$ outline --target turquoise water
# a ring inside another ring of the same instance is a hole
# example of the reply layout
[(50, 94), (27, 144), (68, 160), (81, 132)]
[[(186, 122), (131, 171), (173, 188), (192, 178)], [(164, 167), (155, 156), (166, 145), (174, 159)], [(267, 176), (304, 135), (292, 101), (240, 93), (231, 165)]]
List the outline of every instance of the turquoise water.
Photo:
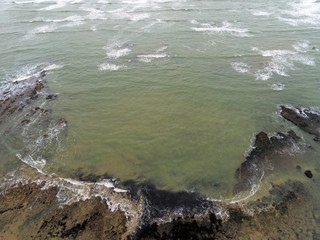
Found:
[[(69, 122), (68, 133), (55, 155), (46, 160), (44, 171), (60, 173), (67, 176), (80, 167), (87, 173), (101, 174), (106, 173), (121, 180), (135, 180), (151, 182), (161, 189), (172, 190), (194, 190), (211, 197), (231, 197), (235, 171), (244, 160), (254, 135), (261, 131), (270, 133), (294, 129), (308, 141), (308, 136), (281, 119), (277, 113), (279, 104), (286, 104), (319, 107), (319, 75), (320, 3), (312, 0), (284, 1), (201, 1), (187, 0), (181, 1), (159, 0), (95, 1), (73, 0), (25, 0), (9, 1), (5, 0), (0, 3), (0, 50), (0, 81), (5, 82), (15, 80), (31, 74), (38, 68), (50, 69), (47, 79), (50, 93), (58, 93), (59, 99), (50, 105), (55, 115), (66, 118)], [(1, 157), (1, 167), (11, 169), (23, 163), (15, 156), (22, 149), (11, 145), (10, 151)], [(311, 160), (305, 165), (315, 170), (317, 164), (316, 160)], [(293, 171), (279, 178), (284, 181), (295, 175)], [(317, 151), (311, 158), (316, 159), (319, 155)]]

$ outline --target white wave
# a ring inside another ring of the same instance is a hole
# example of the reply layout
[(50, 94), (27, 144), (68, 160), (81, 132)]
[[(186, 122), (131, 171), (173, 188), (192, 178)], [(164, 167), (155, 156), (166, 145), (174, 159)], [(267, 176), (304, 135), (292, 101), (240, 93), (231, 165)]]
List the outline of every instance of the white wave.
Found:
[(99, 65), (98, 66), (99, 70), (104, 71), (108, 70), (111, 71), (116, 71), (120, 69), (126, 67), (123, 65), (119, 65), (108, 63), (103, 63)]
[(320, 2), (316, 0), (300, 0), (300, 1), (292, 3), (288, 3), (288, 6), (291, 7), (288, 11), (287, 7), (286, 10), (282, 10), (278, 19), (287, 23), (293, 26), (305, 25), (312, 26), (320, 26)]
[(297, 42), (297, 43), (292, 45), (292, 46), (297, 52), (301, 52), (304, 53), (308, 51), (309, 45), (309, 41), (305, 40), (303, 41)]
[[(287, 70), (295, 70), (295, 63), (298, 62), (302, 64), (312, 66), (316, 64), (313, 59), (307, 56), (301, 55), (301, 52), (289, 50), (267, 50), (263, 51), (256, 48), (252, 48), (253, 51), (259, 52), (262, 56), (271, 59), (264, 65), (266, 66), (256, 71), (255, 75), (257, 80), (266, 80), (270, 79), (274, 75), (289, 77)], [(302, 46), (306, 46), (303, 43)]]
[(278, 91), (282, 91), (284, 89), (285, 85), (280, 83), (274, 83), (276, 84), (272, 84), (271, 87), (273, 90)]
[(136, 22), (136, 21), (140, 21), (146, 19), (150, 17), (150, 14), (146, 13), (142, 13), (140, 14), (135, 14), (130, 16), (131, 21)]
[(117, 59), (124, 56), (128, 55), (131, 51), (131, 49), (127, 48), (123, 48), (121, 49), (112, 49), (108, 52), (106, 54), (109, 59)]
[(191, 22), (189, 23), (196, 25), (194, 24), (199, 24), (199, 22), (197, 20), (193, 19), (189, 21)]
[(137, 55), (137, 56), (139, 60), (139, 61), (147, 63), (152, 61), (153, 59), (166, 58), (167, 56), (167, 54), (163, 53), (161, 54), (151, 54), (141, 55)]
[(257, 10), (250, 10), (250, 13), (255, 16), (269, 16), (273, 14), (273, 12), (269, 12)]
[(147, 25), (141, 28), (141, 29), (146, 31), (150, 31), (154, 25), (159, 24), (165, 23), (164, 22), (164, 21), (160, 19), (156, 19), (156, 21), (154, 21)]
[(251, 37), (252, 35), (250, 34), (248, 29), (236, 27), (232, 24), (228, 22), (224, 22), (220, 25), (217, 25), (213, 23), (204, 23), (199, 25), (201, 26), (197, 27), (195, 27), (191, 28), (195, 31), (200, 32), (205, 32), (211, 34), (215, 34), (213, 33), (220, 34), (227, 34), (239, 37)]
[(89, 12), (89, 14), (85, 16), (84, 15), (84, 19), (95, 20), (99, 19), (102, 20), (106, 20), (107, 18), (105, 16), (105, 12), (101, 10), (91, 7), (82, 7), (79, 9), (82, 9), (84, 11)]
[(154, 54), (147, 54), (137, 55), (138, 60), (142, 62), (148, 63), (152, 61), (154, 59), (156, 59), (165, 58), (169, 56), (164, 52), (166, 51), (168, 47), (166, 46), (164, 46), (156, 50)]
[(86, 19), (82, 16), (78, 15), (73, 15), (62, 19), (51, 19), (53, 20), (49, 19), (43, 20), (45, 22), (52, 22), (56, 23), (65, 22), (73, 22), (82, 21)]
[(293, 60), (299, 62), (304, 65), (313, 66), (315, 66), (315, 62), (314, 59), (311, 58), (306, 56), (301, 55), (297, 55), (293, 57)]
[(231, 63), (232, 68), (236, 71), (240, 73), (245, 73), (249, 71), (250, 70), (250, 66), (248, 64), (241, 62), (233, 62), (235, 63)]
[(48, 64), (45, 63), (41, 64), (29, 64), (22, 67), (16, 74), (16, 75), (9, 77), (7, 80), (14, 82), (17, 82), (25, 80), (33, 76), (38, 77), (41, 72), (44, 71), (49, 71), (62, 68), (63, 66), (64, 65), (54, 64)]
[(21, 154), (16, 154), (17, 158), (19, 159), (26, 164), (31, 167), (42, 173), (42, 171), (46, 164), (46, 160), (41, 158), (40, 156), (39, 156), (35, 158), (31, 155), (29, 155), (22, 157)]
[(156, 50), (156, 53), (160, 53), (165, 51), (165, 49), (166, 51), (168, 47), (166, 46), (164, 46)]
[(63, 1), (59, 0), (61, 1), (56, 1), (56, 3), (48, 6), (44, 8), (43, 8), (39, 10), (44, 10), (48, 11), (56, 9), (65, 7), (67, 4), (66, 2), (62, 0)]
[(43, 26), (37, 27), (29, 32), (29, 35), (33, 35), (41, 33), (49, 33), (54, 31), (59, 27), (55, 25), (45, 25)]
[(45, 69), (42, 70), (49, 71), (62, 68), (63, 66), (64, 65), (52, 64), (50, 65), (49, 65), (43, 68)]

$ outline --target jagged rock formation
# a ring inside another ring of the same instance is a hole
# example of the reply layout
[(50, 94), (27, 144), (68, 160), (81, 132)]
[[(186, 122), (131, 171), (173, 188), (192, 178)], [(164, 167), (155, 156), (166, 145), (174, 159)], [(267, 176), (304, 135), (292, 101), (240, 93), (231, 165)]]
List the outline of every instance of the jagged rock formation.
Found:
[(320, 112), (317, 111), (311, 108), (290, 108), (283, 106), (281, 106), (281, 113), (280, 111), (281, 116), (288, 120), (297, 126), (304, 131), (311, 134), (315, 136), (314, 141), (320, 142)]

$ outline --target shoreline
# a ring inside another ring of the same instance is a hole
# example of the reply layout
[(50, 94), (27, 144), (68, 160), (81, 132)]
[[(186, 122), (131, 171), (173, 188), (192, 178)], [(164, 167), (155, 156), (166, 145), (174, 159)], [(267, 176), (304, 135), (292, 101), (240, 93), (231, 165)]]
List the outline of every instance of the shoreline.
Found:
[[(64, 201), (60, 194), (67, 191), (66, 187), (62, 185), (52, 184), (57, 181), (62, 179), (57, 176), (46, 176), (36, 173), (34, 169), (29, 168), (22, 171), (22, 175), (31, 173), (34, 180), (26, 177), (24, 181), (20, 180), (10, 183), (10, 179), (7, 179), (7, 189), (1, 192), (0, 199), (0, 239), (86, 239), (90, 238), (101, 239), (274, 239), (278, 238), (285, 239), (317, 239), (320, 235), (319, 227), (320, 219), (320, 212), (313, 203), (309, 191), (303, 183), (296, 181), (288, 181), (282, 185), (274, 185), (269, 191), (269, 195), (257, 200), (244, 203), (229, 204), (223, 203), (217, 204), (212, 201), (212, 206), (202, 210), (196, 209), (175, 215), (171, 214), (171, 221), (160, 221), (156, 218), (146, 217), (155, 206), (148, 205), (148, 199), (142, 195), (138, 197), (128, 192), (117, 192), (110, 188), (100, 188), (96, 183), (80, 182), (89, 186), (90, 194), (82, 199), (71, 198), (69, 202)], [(73, 184), (81, 190), (80, 183), (75, 181)], [(221, 216), (217, 210), (224, 210), (225, 215)], [(102, 197), (96, 194), (96, 190), (101, 191)], [(168, 215), (171, 209), (166, 209)]]

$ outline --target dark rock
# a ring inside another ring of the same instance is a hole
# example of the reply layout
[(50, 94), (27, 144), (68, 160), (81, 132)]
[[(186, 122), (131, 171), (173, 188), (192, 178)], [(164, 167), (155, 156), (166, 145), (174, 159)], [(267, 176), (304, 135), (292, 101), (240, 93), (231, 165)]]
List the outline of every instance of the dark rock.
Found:
[(315, 110), (311, 108), (288, 108), (284, 106), (281, 106), (281, 113), (280, 111), (281, 116), (290, 121), (304, 131), (309, 133), (313, 135), (315, 135), (315, 141), (318, 141), (320, 134), (319, 130), (320, 128), (320, 113)]
[(92, 182), (94, 183), (97, 182), (101, 181), (105, 179), (109, 179), (109, 180), (113, 181), (112, 177), (107, 173), (106, 173), (99, 175), (92, 173), (90, 173), (84, 172), (83, 168), (79, 168), (73, 172), (73, 177), (81, 181)]
[(312, 178), (313, 176), (312, 172), (310, 170), (306, 170), (308, 171), (304, 171), (306, 172), (304, 173), (308, 178)]
[(270, 149), (271, 143), (271, 142), (268, 136), (265, 132), (261, 132), (256, 135), (255, 143), (255, 147), (261, 151), (266, 151)]
[(64, 127), (66, 127), (68, 124), (67, 120), (64, 118), (60, 118), (57, 123), (57, 125)]
[(316, 50), (316, 47), (312, 47), (312, 50)]
[(296, 135), (294, 131), (290, 131), (286, 134), (280, 132), (275, 135), (269, 138), (267, 134), (263, 132), (258, 133), (256, 136), (255, 142), (253, 147), (246, 159), (236, 171), (236, 177), (238, 181), (234, 188), (234, 193), (236, 194), (242, 191), (247, 191), (251, 189), (251, 186), (261, 180), (265, 175), (269, 173), (274, 164), (273, 164), (276, 159), (282, 157), (281, 153), (285, 150), (289, 150), (292, 146), (303, 146), (300, 138)]
[(302, 169), (300, 165), (297, 165), (296, 168), (296, 170), (301, 171)]
[(46, 71), (44, 70), (40, 72), (40, 78), (44, 78), (46, 75)]
[(48, 100), (56, 100), (58, 96), (59, 95), (49, 95), (45, 98)]
[(30, 123), (31, 121), (29, 119), (25, 119), (21, 121), (20, 125), (24, 126)]

